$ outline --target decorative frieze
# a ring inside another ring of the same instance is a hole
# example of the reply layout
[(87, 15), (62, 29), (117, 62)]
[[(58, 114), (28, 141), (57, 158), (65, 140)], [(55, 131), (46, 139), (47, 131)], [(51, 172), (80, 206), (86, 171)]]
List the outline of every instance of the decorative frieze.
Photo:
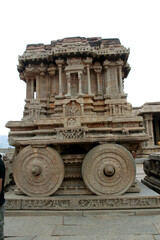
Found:
[(80, 196), (79, 198), (75, 198), (73, 197), (68, 199), (63, 197), (35, 198), (30, 198), (24, 197), (18, 200), (14, 199), (11, 200), (7, 198), (6, 209), (9, 210), (17, 209), (22, 210), (76, 210), (85, 210), (89, 209), (92, 210), (97, 209), (101, 210), (101, 209), (105, 210), (128, 209), (147, 209), (145, 208), (155, 209), (160, 207), (160, 198), (157, 194), (157, 196), (153, 196), (129, 197), (124, 196), (122, 197), (110, 197), (106, 198), (106, 197)]

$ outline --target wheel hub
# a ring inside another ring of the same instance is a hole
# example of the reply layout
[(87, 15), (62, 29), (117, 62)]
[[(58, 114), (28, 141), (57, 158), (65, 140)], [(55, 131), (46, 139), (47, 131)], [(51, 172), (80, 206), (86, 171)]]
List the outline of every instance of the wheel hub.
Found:
[(115, 173), (115, 169), (112, 165), (108, 165), (104, 168), (104, 172), (105, 176), (110, 177), (114, 175)]

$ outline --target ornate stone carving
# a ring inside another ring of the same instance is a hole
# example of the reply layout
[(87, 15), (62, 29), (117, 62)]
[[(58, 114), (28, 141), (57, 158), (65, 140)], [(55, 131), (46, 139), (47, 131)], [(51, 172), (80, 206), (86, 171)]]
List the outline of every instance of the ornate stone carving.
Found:
[(83, 137), (83, 133), (82, 129), (71, 129), (69, 130), (63, 130), (62, 132), (65, 140), (66, 139), (81, 139)]
[(48, 72), (50, 76), (54, 76), (56, 71), (56, 67), (52, 64), (50, 64), (50, 65), (47, 69)]
[(30, 196), (48, 196), (54, 193), (58, 189), (62, 182), (64, 177), (64, 166), (61, 158), (58, 153), (53, 149), (48, 147), (44, 148), (34, 148), (30, 146), (26, 147), (18, 154), (13, 166), (14, 179), (15, 179), (17, 185), (21, 191)]
[[(10, 121), (7, 125), (11, 130), (9, 137), (9, 141), (16, 149), (14, 168), (14, 173), (16, 185), (26, 194), (30, 196), (48, 196), (52, 194), (91, 194), (92, 191), (97, 194), (120, 194), (128, 190), (133, 179), (134, 171), (128, 152), (114, 145), (110, 148), (98, 145), (104, 143), (115, 143), (124, 144), (129, 151), (136, 150), (140, 146), (141, 142), (147, 139), (144, 129), (140, 124), (142, 121), (141, 117), (134, 117), (132, 114), (132, 106), (127, 103), (126, 95), (123, 92), (123, 84), (124, 78), (128, 75), (130, 68), (127, 62), (129, 50), (123, 47), (118, 39), (85, 38), (78, 37), (74, 38), (69, 38), (53, 41), (48, 45), (40, 44), (28, 45), (24, 54), (19, 57), (19, 63), (18, 70), (27, 87), (24, 114), (22, 121)], [(89, 189), (86, 188), (80, 173), (82, 163), (84, 158), (81, 158), (81, 163), (77, 159), (76, 154), (86, 155), (84, 162), (83, 167), (83, 176)], [(68, 154), (72, 159), (72, 163), (65, 164), (65, 176), (64, 180), (64, 170), (63, 161), (58, 153), (63, 155)], [(97, 200), (90, 199), (91, 205), (94, 208), (101, 203), (100, 197), (98, 203)], [(60, 202), (49, 202), (53, 208), (61, 208)], [(37, 207), (48, 203), (34, 201), (32, 204)], [(114, 206), (118, 205), (120, 200), (115, 199)], [(82, 206), (77, 205), (77, 202), (74, 204), (83, 210)], [(91, 150), (94, 146), (98, 146), (93, 151)], [(74, 203), (69, 202), (69, 207)], [(109, 200), (113, 206), (113, 201)], [(68, 176), (69, 182), (66, 181)]]
[(121, 209), (144, 209), (148, 208), (153, 209), (159, 209), (160, 202), (160, 198), (157, 194), (157, 196), (132, 197), (128, 197), (124, 196), (123, 197), (113, 196), (112, 197), (102, 196), (97, 198), (97, 196), (79, 196), (78, 198), (73, 196), (69, 199), (68, 196), (66, 199), (64, 196), (60, 197), (56, 196), (56, 198), (52, 197), (48, 198), (44, 198), (39, 197), (38, 199), (25, 197), (25, 199), (18, 199), (20, 200), (14, 199), (7, 199), (6, 204), (6, 209), (9, 210), (15, 210), (13, 209), (22, 210), (69, 210), (67, 209), (76, 210), (99, 209), (105, 210), (109, 210), (114, 209), (112, 210)]
[(76, 124), (76, 119), (72, 118), (69, 118), (67, 123), (69, 127), (70, 126), (75, 126)]
[(40, 65), (40, 67), (38, 68), (40, 72), (40, 75), (43, 76), (44, 76), (47, 70), (47, 68), (43, 63), (43, 61)]
[(135, 178), (135, 167), (134, 160), (130, 153), (126, 149), (119, 145), (108, 144), (104, 144), (96, 147), (91, 150), (86, 156), (83, 162), (82, 169), (82, 173), (83, 179), (88, 188), (94, 193), (98, 195), (107, 194), (115, 194), (113, 195), (123, 194), (132, 184)]
[(66, 116), (79, 116), (80, 114), (80, 108), (79, 103), (78, 105), (75, 101), (71, 101), (71, 103), (67, 105), (66, 110)]

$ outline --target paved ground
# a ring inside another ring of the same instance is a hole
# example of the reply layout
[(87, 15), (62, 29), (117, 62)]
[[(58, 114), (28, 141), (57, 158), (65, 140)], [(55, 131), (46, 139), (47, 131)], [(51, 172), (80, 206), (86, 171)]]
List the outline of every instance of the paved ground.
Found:
[(94, 213), (89, 213), (82, 216), (80, 213), (75, 214), (75, 216), (68, 215), (64, 216), (33, 216), (5, 217), (5, 233), (6, 239), (11, 240), (136, 240), (160, 240), (160, 215), (141, 216), (125, 213), (114, 213), (106, 214), (101, 212), (100, 214)]
[[(43, 216), (41, 212), (36, 212), (36, 216), (34, 212), (19, 212), (19, 216), (11, 215), (11, 214), (5, 217), (5, 239), (8, 240), (160, 240), (160, 211), (150, 210), (135, 211), (87, 211), (55, 213), (51, 212), (44, 212)], [(137, 170), (137, 178), (140, 180), (143, 176), (142, 166), (138, 165)]]

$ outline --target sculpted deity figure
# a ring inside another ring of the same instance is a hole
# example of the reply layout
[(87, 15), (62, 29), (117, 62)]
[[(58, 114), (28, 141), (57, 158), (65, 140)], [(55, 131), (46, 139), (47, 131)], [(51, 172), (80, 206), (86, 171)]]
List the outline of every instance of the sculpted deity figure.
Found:
[(72, 105), (69, 107), (67, 112), (69, 116), (75, 116), (77, 111), (78, 111), (78, 109), (74, 101), (72, 101)]

